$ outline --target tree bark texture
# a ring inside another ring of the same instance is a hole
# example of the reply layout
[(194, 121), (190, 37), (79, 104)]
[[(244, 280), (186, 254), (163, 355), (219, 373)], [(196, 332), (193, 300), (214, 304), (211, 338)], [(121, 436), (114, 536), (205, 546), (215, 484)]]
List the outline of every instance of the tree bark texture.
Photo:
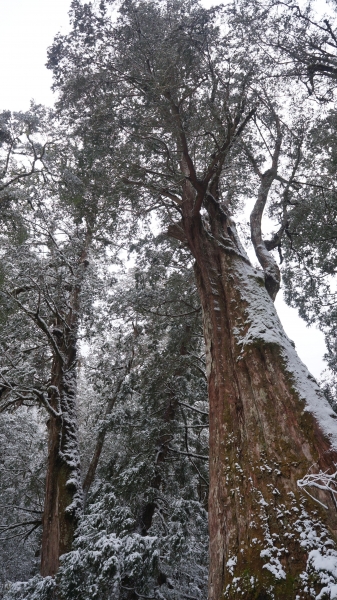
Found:
[(41, 559), (41, 576), (54, 576), (59, 566), (59, 557), (63, 554), (70, 551), (77, 522), (82, 506), (82, 492), (80, 476), (80, 462), (77, 433), (76, 396), (76, 340), (69, 341), (66, 359), (63, 364), (59, 359), (54, 358), (52, 385), (52, 391), (50, 402), (58, 416), (51, 415), (48, 424), (48, 456), (45, 501), (44, 505)]
[(55, 326), (51, 331), (53, 351), (53, 359), (49, 392), (48, 455), (44, 509), (42, 525), (43, 525), (41, 556), (41, 576), (54, 576), (59, 567), (59, 556), (70, 551), (77, 523), (83, 507), (83, 492), (81, 480), (81, 468), (78, 438), (77, 411), (77, 345), (80, 314), (81, 286), (85, 270), (88, 264), (87, 256), (91, 238), (90, 230), (88, 231), (83, 249), (79, 259), (76, 272), (74, 271), (74, 281), (68, 301), (68, 312), (64, 315), (58, 313)]
[(195, 273), (203, 310), (210, 411), (210, 480), (209, 513), (210, 553), (209, 600), (232, 599), (309, 599), (313, 590), (318, 593), (323, 587), (322, 581), (308, 570), (308, 558), (311, 551), (324, 552), (324, 548), (333, 547), (337, 531), (337, 514), (331, 493), (324, 490), (310, 491), (328, 510), (299, 489), (297, 482), (309, 472), (336, 471), (337, 454), (331, 440), (336, 436), (332, 410), (322, 396), (317, 385), (297, 356), (292, 344), (285, 334), (265, 285), (264, 273), (252, 267), (238, 240), (234, 224), (213, 198), (208, 208), (209, 219), (186, 212), (181, 224), (195, 260)]

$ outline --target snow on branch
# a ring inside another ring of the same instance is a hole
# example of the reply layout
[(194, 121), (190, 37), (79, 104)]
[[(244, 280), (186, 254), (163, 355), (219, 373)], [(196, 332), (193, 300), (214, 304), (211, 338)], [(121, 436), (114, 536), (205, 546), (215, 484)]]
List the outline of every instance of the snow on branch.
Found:
[(336, 500), (337, 496), (337, 470), (332, 474), (328, 474), (327, 470), (325, 472), (320, 471), (319, 473), (311, 474), (307, 473), (303, 478), (297, 481), (297, 485), (307, 493), (311, 498), (317, 502), (326, 509), (329, 508), (308, 492), (307, 487), (320, 489), (329, 492), (334, 502), (337, 511), (337, 504)]

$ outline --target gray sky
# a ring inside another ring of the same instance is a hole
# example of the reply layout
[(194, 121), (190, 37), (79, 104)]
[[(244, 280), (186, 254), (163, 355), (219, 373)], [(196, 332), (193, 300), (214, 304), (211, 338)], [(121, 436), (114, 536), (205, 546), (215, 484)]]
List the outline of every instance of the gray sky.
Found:
[(47, 47), (51, 45), (54, 36), (58, 31), (65, 32), (68, 27), (68, 12), (71, 0), (0, 0), (0, 109), (27, 110), (31, 99), (43, 104), (52, 104), (53, 98), (50, 88), (52, 80), (50, 72), (45, 68)]
[[(49, 105), (53, 104), (53, 95), (50, 89), (52, 80), (50, 72), (45, 68), (47, 47), (51, 45), (54, 35), (60, 31), (64, 34), (68, 29), (68, 12), (71, 0), (0, 0), (0, 110), (8, 109), (16, 111), (27, 110), (31, 99), (39, 103)], [(322, 358), (325, 351), (324, 339), (323, 334), (314, 328), (307, 328), (304, 322), (297, 315), (297, 311), (286, 306), (280, 293), (276, 302), (277, 309), (287, 334), (295, 342), (296, 348), (300, 356), (314, 376), (318, 377), (324, 367)], [(204, 0), (204, 4), (210, 5), (209, 0)]]

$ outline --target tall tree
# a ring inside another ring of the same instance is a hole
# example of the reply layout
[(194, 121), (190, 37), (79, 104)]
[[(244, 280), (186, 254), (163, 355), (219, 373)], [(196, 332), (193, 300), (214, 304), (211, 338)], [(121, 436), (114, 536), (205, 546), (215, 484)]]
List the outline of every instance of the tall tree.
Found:
[[(14, 584), (6, 595), (6, 600), (48, 597), (56, 591), (59, 598), (89, 599), (93, 597), (129, 600), (144, 595), (170, 599), (187, 595), (198, 600), (205, 597), (207, 586), (207, 516), (208, 418), (200, 308), (194, 283), (191, 261), (186, 266), (186, 249), (181, 251), (175, 242), (162, 237), (154, 241), (148, 232), (140, 247), (135, 247), (140, 261), (128, 274), (114, 274), (114, 289), (105, 300), (101, 299), (82, 323), (82, 335), (91, 348), (81, 360), (78, 394), (80, 419), (79, 424), (83, 473), (96, 457), (97, 446), (101, 452), (74, 541), (74, 550), (61, 557), (60, 568), (54, 580), (36, 577), (25, 583)], [(12, 474), (12, 484), (20, 489)], [(16, 448), (21, 449), (20, 437)]]
[[(73, 258), (66, 245), (58, 241), (54, 218), (41, 206), (31, 210), (29, 215), (23, 215), (26, 227), (31, 217), (30, 228), (25, 241), (14, 251), (13, 244), (2, 244), (2, 262), (4, 273), (1, 292), (3, 303), (9, 313), (4, 329), (6, 336), (2, 339), (1, 410), (7, 410), (22, 404), (30, 406), (36, 404), (46, 408), (48, 415), (48, 463), (46, 471), (46, 491), (43, 515), (42, 554), (42, 574), (56, 573), (59, 555), (71, 548), (72, 533), (81, 508), (81, 488), (76, 419), (76, 349), (78, 324), (72, 321), (78, 319), (79, 308), (77, 295), (80, 291), (76, 249)], [(16, 336), (16, 344), (8, 333), (19, 323), (24, 327), (25, 337)], [(81, 231), (72, 241), (73, 250), (75, 239), (81, 246), (82, 238)], [(56, 204), (49, 198), (54, 209)]]
[[(5, 173), (10, 185), (6, 187), (6, 193), (12, 193), (11, 200), (3, 211), (2, 268), (1, 297), (8, 316), (4, 325), (1, 380), (2, 390), (0, 410), (6, 410), (22, 404), (43, 406), (48, 412), (48, 459), (42, 529), (41, 572), (44, 576), (56, 574), (59, 564), (59, 557), (71, 549), (74, 532), (83, 507), (77, 416), (77, 357), (81, 317), (94, 301), (94, 287), (89, 291), (87, 272), (91, 274), (90, 280), (92, 285), (95, 279), (90, 264), (93, 242), (102, 232), (101, 222), (97, 217), (97, 208), (101, 198), (100, 170), (95, 164), (95, 158), (86, 152), (84, 144), (63, 135), (59, 124), (56, 138), (56, 121), (50, 118), (45, 123), (32, 114), (25, 116), (27, 128), (34, 122), (36, 139), (53, 130), (52, 140), (43, 146), (43, 168), (36, 173), (33, 167), (27, 171), (11, 158), (11, 169)], [(27, 161), (31, 154), (41, 161), (38, 149), (42, 145), (30, 137), (24, 148)], [(105, 244), (112, 221), (105, 213), (104, 220)], [(24, 335), (12, 341), (18, 321), (24, 328)], [(12, 235), (18, 228), (22, 235)]]
[[(298, 358), (281, 325), (272, 302), (279, 285), (278, 269), (270, 251), (276, 244), (263, 242), (261, 222), (266, 202), (281, 173), (280, 154), (284, 145), (284, 131), (280, 123), (277, 88), (271, 84), (270, 62), (235, 21), (222, 10), (205, 10), (195, 2), (122, 2), (116, 24), (111, 20), (109, 3), (101, 2), (98, 9), (74, 0), (72, 7), (73, 30), (66, 38), (58, 37), (49, 53), (49, 66), (54, 69), (55, 83), (61, 94), (60, 106), (82, 130), (94, 132), (93, 143), (114, 158), (113, 174), (121, 209), (128, 199), (139, 217), (144, 210), (154, 210), (169, 233), (189, 249), (195, 261), (195, 275), (203, 312), (210, 413), (210, 483), (209, 506), (210, 552), (209, 599), (232, 598), (309, 598), (313, 591), (324, 595), (335, 581), (327, 561), (336, 564), (336, 550), (323, 548), (334, 548), (336, 524), (334, 490), (327, 483), (334, 480), (337, 441), (332, 412), (316, 384)], [(248, 169), (235, 169), (240, 151), (248, 150), (258, 181), (250, 231), (263, 272), (252, 266), (240, 242), (231, 214), (230, 192), (236, 177), (247, 177)], [(249, 145), (259, 129), (266, 135), (267, 152), (258, 158)], [(287, 172), (282, 171), (283, 180), (289, 181), (297, 164), (294, 156)], [(111, 144), (111, 131), (121, 130), (119, 141)], [(301, 490), (310, 487), (310, 497), (305, 498)]]
[[(302, 317), (310, 324), (315, 323), (324, 332), (327, 348), (326, 357), (329, 369), (326, 380), (325, 390), (332, 405), (336, 408), (336, 334), (335, 289), (336, 260), (335, 256), (336, 234), (335, 216), (336, 208), (336, 94), (337, 64), (336, 11), (333, 3), (320, 6), (307, 4), (302, 7), (286, 3), (281, 5), (282, 17), (279, 21), (277, 43), (264, 36), (264, 43), (277, 48), (281, 51), (281, 60), (287, 57), (286, 71), (299, 78), (306, 90), (311, 104), (319, 114), (309, 129), (304, 150), (305, 168), (305, 177), (296, 177), (291, 190), (292, 200), (292, 215), (287, 246), (284, 279), (287, 302), (298, 308)], [(278, 10), (278, 2), (271, 2), (270, 11)], [(286, 25), (292, 22), (292, 30)], [(300, 36), (302, 44), (296, 41)]]

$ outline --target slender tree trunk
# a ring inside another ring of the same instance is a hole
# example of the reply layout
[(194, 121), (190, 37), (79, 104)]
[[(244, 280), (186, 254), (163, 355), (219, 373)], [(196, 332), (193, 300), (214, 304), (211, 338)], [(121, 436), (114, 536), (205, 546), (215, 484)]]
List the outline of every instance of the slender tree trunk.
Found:
[[(328, 509), (301, 492), (297, 484), (310, 470), (335, 472), (337, 457), (330, 440), (337, 437), (331, 409), (320, 393), (317, 385), (297, 356), (292, 344), (284, 332), (271, 299), (265, 288), (264, 274), (251, 266), (237, 238), (234, 225), (215, 202), (209, 209), (210, 225), (203, 223), (201, 217), (186, 214), (182, 224), (189, 246), (195, 258), (196, 279), (203, 309), (210, 411), (210, 480), (209, 513), (210, 553), (209, 600), (228, 598), (257, 599), (282, 599), (311, 598), (310, 589), (318, 591), (323, 587), (316, 574), (311, 578), (306, 571), (309, 552), (313, 550), (321, 554), (335, 538), (337, 527), (336, 510), (331, 494), (324, 490), (308, 491)], [(324, 545), (329, 536), (332, 541)]]
[[(159, 436), (156, 443), (155, 472), (150, 484), (153, 489), (160, 490), (163, 484), (162, 472), (162, 468), (170, 452), (169, 446), (171, 438), (171, 433), (170, 429), (175, 418), (178, 406), (178, 400), (175, 391), (170, 391), (166, 400), (165, 410), (163, 416), (163, 421)], [(152, 525), (153, 517), (157, 507), (156, 503), (151, 501), (142, 506), (139, 515), (137, 527), (142, 536), (148, 535), (148, 531)], [(187, 348), (191, 339), (192, 331), (191, 325), (185, 325), (185, 334), (180, 346), (179, 355), (184, 357), (187, 353)], [(182, 369), (180, 365), (172, 374), (176, 377), (182, 376)]]
[[(84, 504), (95, 477), (99, 461), (103, 448), (107, 432), (109, 427), (105, 424), (99, 432), (97, 436), (95, 448), (83, 483), (83, 488)], [(115, 384), (114, 392), (107, 404), (105, 412), (105, 419), (107, 419), (111, 414), (113, 410), (123, 383), (125, 380), (126, 375), (130, 373), (132, 366), (134, 355), (134, 350), (132, 347), (131, 357), (126, 366), (124, 371)]]

